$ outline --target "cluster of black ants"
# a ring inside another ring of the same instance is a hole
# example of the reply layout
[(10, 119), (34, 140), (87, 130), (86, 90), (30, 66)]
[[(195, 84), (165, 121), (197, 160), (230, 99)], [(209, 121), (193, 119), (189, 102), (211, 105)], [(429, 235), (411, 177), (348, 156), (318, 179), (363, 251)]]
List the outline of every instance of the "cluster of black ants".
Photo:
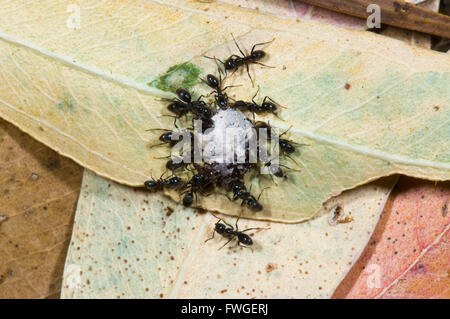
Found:
[[(166, 168), (173, 173), (172, 177), (166, 179), (162, 178), (149, 180), (144, 183), (145, 188), (152, 192), (161, 191), (166, 188), (182, 190), (180, 195), (184, 195), (182, 202), (185, 207), (190, 207), (199, 194), (207, 197), (217, 186), (233, 194), (232, 199), (226, 195), (231, 201), (242, 200), (241, 205), (245, 205), (254, 212), (262, 211), (263, 207), (259, 202), (260, 193), (257, 199), (248, 191), (244, 183), (244, 175), (253, 169), (257, 169), (257, 163), (250, 163), (247, 155), (244, 163), (191, 163), (187, 161), (170, 159), (166, 164)], [(212, 118), (220, 109), (225, 110), (229, 108), (250, 112), (254, 114), (269, 113), (277, 115), (277, 103), (267, 96), (263, 100), (261, 104), (255, 102), (256, 93), (251, 102), (229, 98), (225, 90), (233, 86), (223, 87), (223, 82), (226, 77), (228, 70), (234, 72), (245, 66), (248, 75), (252, 83), (254, 83), (249, 71), (249, 65), (254, 64), (270, 67), (260, 62), (267, 54), (261, 50), (254, 50), (258, 46), (264, 45), (273, 41), (255, 44), (249, 54), (243, 53), (233, 36), (235, 44), (242, 56), (234, 55), (223, 61), (215, 57), (205, 57), (216, 61), (218, 67), (219, 77), (209, 74), (202, 81), (213, 90), (210, 94), (214, 94), (214, 103), (208, 103), (204, 102), (201, 95), (197, 100), (192, 99), (191, 93), (181, 87), (176, 90), (177, 98), (170, 100), (167, 110), (174, 114), (176, 127), (176, 120), (188, 115), (193, 115), (192, 121), (200, 120), (202, 124), (202, 134), (206, 129), (214, 127), (214, 122)], [(237, 244), (246, 247), (253, 245), (252, 238), (243, 232), (259, 228), (251, 228), (239, 232), (237, 224), (238, 218), (235, 227), (219, 219), (215, 226), (212, 238), (216, 232), (229, 239), (224, 246), (229, 243), (232, 239), (237, 238)], [(180, 136), (175, 136), (174, 131), (163, 129), (149, 129), (166, 131), (159, 137), (160, 145), (168, 145), (172, 147), (179, 142)], [(279, 138), (278, 140), (280, 153), (288, 156), (296, 151), (295, 142)], [(187, 183), (174, 173), (180, 169), (187, 169), (188, 165), (193, 165), (193, 175)], [(285, 177), (280, 164), (274, 165), (270, 161), (263, 164), (270, 168), (270, 173), (277, 177)], [(271, 126), (263, 121), (250, 121), (257, 132), (261, 129), (267, 129), (267, 136), (271, 136)], [(193, 146), (194, 134), (189, 132), (190, 141)], [(218, 62), (224, 66), (222, 70)], [(194, 152), (193, 147), (190, 156)], [(221, 79), (224, 72), (225, 77)]]

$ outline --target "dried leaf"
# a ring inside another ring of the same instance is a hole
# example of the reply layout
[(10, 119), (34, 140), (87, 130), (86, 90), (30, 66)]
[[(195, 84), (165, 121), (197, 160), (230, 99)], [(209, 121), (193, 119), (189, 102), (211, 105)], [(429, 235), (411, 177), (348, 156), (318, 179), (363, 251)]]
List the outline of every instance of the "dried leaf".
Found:
[[(270, 228), (248, 232), (255, 242), (253, 250), (242, 248), (236, 249), (235, 242), (222, 249), (218, 250), (226, 241), (217, 234), (210, 240), (216, 219), (211, 213), (200, 213), (168, 201), (164, 197), (117, 184), (97, 176), (86, 170), (77, 210), (74, 231), (66, 263), (61, 298), (158, 298), (162, 297), (183, 298), (230, 298), (271, 297), (320, 298), (329, 297), (363, 249), (377, 221), (391, 188), (394, 178), (384, 179), (344, 193), (337, 199), (330, 200), (319, 215), (309, 221), (297, 224), (274, 223), (241, 219), (238, 225), (241, 230), (252, 227)], [(353, 221), (332, 226), (328, 225), (329, 211), (335, 204), (343, 207), (343, 216), (351, 217)], [(226, 218), (228, 222), (234, 225), (236, 221)]]
[(449, 249), (448, 248), (450, 217), (445, 211), (450, 202), (450, 183), (433, 183), (404, 177), (400, 180), (387, 203), (378, 225), (363, 254), (334, 294), (334, 298), (450, 298), (450, 280), (448, 274)]
[[(51, 147), (102, 175), (128, 185), (140, 185), (152, 174), (157, 177), (163, 170), (164, 161), (154, 158), (167, 155), (167, 150), (147, 147), (158, 137), (144, 130), (151, 128), (172, 127), (172, 120), (158, 115), (165, 112), (165, 103), (157, 99), (168, 94), (146, 84), (154, 81), (172, 66), (189, 61), (205, 72), (214, 72), (215, 62), (200, 57), (205, 54), (223, 57), (236, 52), (228, 34), (232, 32), (243, 46), (276, 38), (265, 50), (271, 55), (267, 62), (277, 68), (253, 68), (262, 96), (269, 95), (288, 108), (282, 111), (283, 121), (270, 117), (271, 124), (285, 130), (292, 124), (289, 138), (307, 144), (295, 158), (303, 167), (302, 172), (262, 195), (261, 202), (267, 208), (252, 218), (296, 222), (312, 217), (329, 197), (382, 176), (398, 173), (435, 180), (447, 180), (450, 175), (450, 167), (447, 149), (449, 141), (450, 59), (445, 55), (413, 48), (399, 42), (374, 35), (341, 29), (313, 22), (288, 19), (240, 9), (224, 4), (179, 0), (167, 2), (141, 2), (113, 1), (100, 4), (96, 1), (80, 1), (82, 27), (73, 31), (66, 28), (70, 14), (51, 14), (66, 11), (69, 2), (41, 1), (38, 6), (26, 5), (19, 11), (10, 8), (11, 2), (1, 1), (2, 12), (9, 12), (1, 18), (0, 47), (4, 85), (0, 91), (0, 115)], [(240, 205), (230, 205), (225, 196), (211, 196), (201, 200), (199, 204), (212, 210), (236, 215), (241, 213)], [(244, 86), (235, 89), (237, 96), (249, 99), (254, 93), (247, 79), (236, 74), (231, 80)], [(255, 192), (271, 184), (270, 177), (255, 181), (253, 188)], [(196, 89), (201, 93), (205, 88), (200, 84)]]
[(82, 169), (70, 160), (62, 157), (9, 124), (0, 119), (0, 178), (1, 182), (0, 196), (0, 298), (36, 298), (53, 297), (59, 295), (65, 258), (71, 234), (76, 203), (81, 181)]

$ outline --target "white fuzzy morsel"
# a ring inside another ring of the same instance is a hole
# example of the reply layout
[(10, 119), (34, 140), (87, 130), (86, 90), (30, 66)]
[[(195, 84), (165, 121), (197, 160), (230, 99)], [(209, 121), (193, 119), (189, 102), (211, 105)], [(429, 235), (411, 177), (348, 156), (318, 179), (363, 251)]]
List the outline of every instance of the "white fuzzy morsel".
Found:
[(202, 141), (203, 151), (203, 161), (207, 163), (243, 163), (245, 159), (246, 151), (250, 143), (256, 142), (257, 139), (256, 132), (253, 125), (241, 111), (229, 108), (225, 110), (220, 109), (212, 118), (215, 126), (207, 130), (199, 136)]

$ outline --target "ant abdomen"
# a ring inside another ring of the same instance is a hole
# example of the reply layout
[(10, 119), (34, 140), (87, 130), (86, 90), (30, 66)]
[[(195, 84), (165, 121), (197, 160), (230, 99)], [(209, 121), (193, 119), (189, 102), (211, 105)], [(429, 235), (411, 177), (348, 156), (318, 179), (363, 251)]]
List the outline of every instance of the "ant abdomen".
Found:
[(160, 186), (157, 181), (149, 180), (144, 183), (144, 187), (148, 190), (153, 192), (159, 190), (160, 188)]
[(212, 74), (208, 74), (207, 77), (207, 83), (211, 88), (215, 89), (219, 88), (219, 80), (213, 75)]
[(260, 50), (256, 50), (251, 53), (251, 58), (254, 60), (258, 60), (263, 59), (266, 55), (266, 53), (264, 51)]
[(176, 90), (176, 93), (180, 100), (181, 100), (186, 103), (192, 102), (191, 101), (191, 97), (190, 93), (187, 90), (180, 88)]
[(239, 242), (244, 245), (249, 246), (253, 245), (253, 241), (250, 236), (244, 233), (240, 233), (238, 234), (237, 234)]

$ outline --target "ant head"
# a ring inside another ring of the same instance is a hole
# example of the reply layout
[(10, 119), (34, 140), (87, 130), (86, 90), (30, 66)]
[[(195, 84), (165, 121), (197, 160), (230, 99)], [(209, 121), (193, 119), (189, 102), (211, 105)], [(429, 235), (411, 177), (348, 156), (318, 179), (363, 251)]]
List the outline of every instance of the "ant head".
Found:
[(165, 132), (167, 133), (163, 133), (159, 138), (159, 140), (165, 143), (169, 143), (172, 139), (172, 132)]
[(236, 68), (236, 64), (234, 59), (232, 58), (227, 59), (224, 63), (224, 66), (225, 70), (232, 70)]
[(175, 170), (181, 167), (183, 164), (182, 162), (176, 163), (172, 160), (169, 160), (166, 164), (166, 168), (173, 171), (174, 170)]
[(286, 140), (282, 139), (280, 139), (279, 142), (280, 147), (283, 152), (290, 154), (295, 152), (295, 148), (292, 144), (292, 143)]
[(225, 225), (219, 222), (217, 222), (215, 226), (215, 230), (219, 233), (223, 233), (225, 231), (226, 227)]
[(154, 191), (158, 184), (157, 181), (151, 180), (149, 180), (144, 183), (144, 186), (147, 190)]
[(198, 183), (200, 183), (203, 179), (202, 175), (200, 174), (195, 174), (194, 176), (193, 174), (191, 181), (193, 184)]
[(235, 181), (231, 184), (231, 189), (235, 194), (244, 189), (245, 189), (245, 186), (243, 182), (239, 180)]
[(266, 111), (275, 112), (277, 109), (276, 105), (274, 103), (270, 102), (263, 102), (261, 106), (262, 106), (262, 109)]
[(252, 58), (257, 59), (261, 59), (265, 57), (266, 55), (266, 53), (264, 51), (260, 50), (256, 50), (251, 53)]
[(218, 106), (221, 108), (219, 109), (226, 110), (228, 107), (228, 101), (221, 100), (223, 101), (219, 101)]
[(187, 103), (191, 102), (191, 97), (190, 93), (186, 90), (181, 88), (178, 88), (176, 92), (177, 95), (180, 100)]
[(252, 198), (248, 200), (247, 204), (250, 209), (255, 212), (261, 211), (263, 208), (262, 206), (256, 199)]
[(280, 178), (284, 176), (284, 174), (281, 168), (279, 167), (281, 166), (275, 165), (270, 165), (269, 169), (271, 173), (272, 174), (276, 176), (276, 177), (280, 177)]
[(247, 246), (251, 246), (253, 243), (253, 241), (250, 236), (244, 233), (240, 233), (237, 235), (240, 243), (245, 245)]
[(220, 82), (218, 78), (211, 74), (208, 74), (207, 77), (207, 83), (210, 87), (214, 89), (218, 89), (220, 84)]
[(188, 207), (192, 205), (194, 197), (194, 195), (191, 191), (191, 193), (188, 193), (184, 196), (183, 201), (183, 205), (186, 207)]

